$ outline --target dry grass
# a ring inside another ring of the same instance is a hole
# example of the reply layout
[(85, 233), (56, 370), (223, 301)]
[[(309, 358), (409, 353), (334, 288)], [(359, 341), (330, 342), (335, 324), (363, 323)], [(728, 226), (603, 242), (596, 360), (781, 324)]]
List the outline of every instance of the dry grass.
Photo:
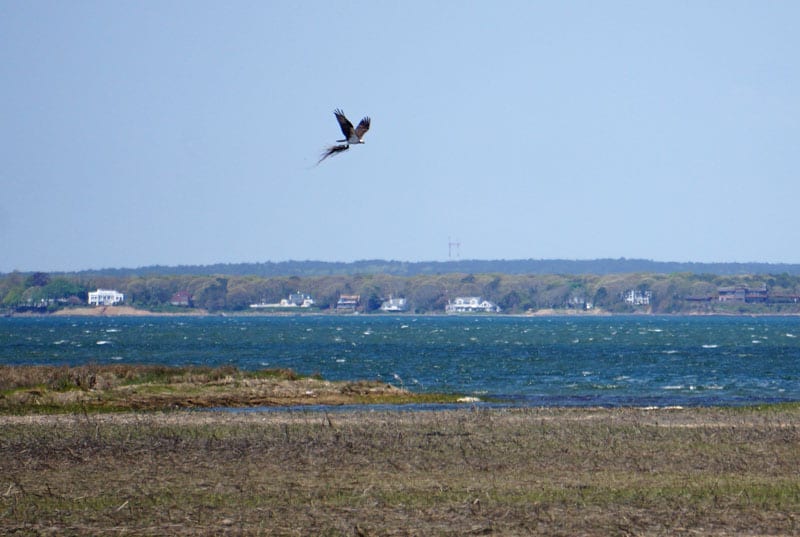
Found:
[[(236, 375), (244, 376), (242, 372), (231, 366), (215, 367), (173, 367), (161, 365), (96, 365), (70, 366), (18, 366), (0, 365), (0, 391), (11, 390), (23, 388), (28, 389), (39, 387), (59, 391), (75, 389), (89, 390), (115, 388), (123, 385), (156, 382), (167, 384), (190, 382), (208, 383)], [(273, 370), (273, 376), (280, 376), (291, 379), (298, 378), (289, 370)]]
[(300, 377), (292, 371), (283, 369), (273, 370), (245, 371), (232, 367), (172, 367), (156, 365), (86, 365), (75, 367), (33, 366), (0, 366), (0, 413), (18, 413), (79, 412), (189, 408), (304, 405), (309, 404), (386, 403), (454, 400), (456, 396), (415, 394), (384, 383), (371, 381), (331, 382), (312, 377)]
[(800, 530), (800, 408), (785, 407), (768, 409), (624, 410), (583, 409), (473, 410), (405, 413), (303, 413), (295, 412), (238, 414), (195, 412), (0, 417), (0, 533), (19, 535), (608, 535), (796, 535)]

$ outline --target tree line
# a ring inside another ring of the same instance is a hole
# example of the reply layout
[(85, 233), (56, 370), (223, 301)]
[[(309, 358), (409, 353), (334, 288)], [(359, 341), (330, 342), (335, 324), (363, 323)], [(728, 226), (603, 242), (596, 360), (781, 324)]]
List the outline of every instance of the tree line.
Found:
[(608, 259), (586, 260), (544, 259), (423, 261), (415, 262), (376, 259), (347, 262), (332, 262), (312, 260), (250, 263), (235, 263), (203, 265), (153, 266), (134, 268), (110, 268), (77, 272), (73, 275), (85, 277), (110, 276), (122, 277), (163, 276), (213, 276), (218, 275), (275, 277), (292, 275), (302, 277), (367, 274), (380, 274), (398, 276), (436, 275), (453, 273), (468, 274), (544, 275), (553, 274), (585, 274), (604, 275), (638, 273), (656, 273), (660, 274), (687, 273), (726, 275), (771, 274), (786, 273), (792, 275), (800, 275), (800, 264), (663, 262), (644, 259)]
[[(251, 303), (275, 303), (295, 292), (311, 295), (320, 311), (332, 311), (341, 295), (361, 295), (360, 310), (367, 313), (379, 310), (381, 303), (391, 296), (407, 298), (411, 311), (418, 313), (444, 312), (445, 304), (459, 296), (479, 296), (500, 306), (504, 313), (521, 313), (546, 309), (561, 310), (595, 309), (616, 313), (683, 313), (696, 312), (751, 313), (755, 312), (786, 313), (800, 312), (796, 297), (800, 296), (800, 276), (791, 274), (731, 275), (684, 273), (660, 274), (656, 273), (582, 274), (539, 274), (453, 273), (407, 276), (384, 274), (331, 275), (306, 277), (297, 276), (211, 275), (143, 275), (133, 276), (30, 273), (14, 272), (0, 276), (0, 305), (5, 313), (30, 310), (47, 311), (86, 305), (88, 292), (97, 289), (114, 289), (125, 294), (125, 305), (156, 311), (181, 311), (170, 303), (177, 292), (185, 292), (191, 297), (191, 307), (212, 311), (248, 311)], [(720, 288), (737, 286), (756, 288), (766, 286), (770, 295), (782, 299), (755, 304), (723, 303), (716, 300)], [(632, 303), (624, 298), (631, 290), (648, 299), (642, 303)]]

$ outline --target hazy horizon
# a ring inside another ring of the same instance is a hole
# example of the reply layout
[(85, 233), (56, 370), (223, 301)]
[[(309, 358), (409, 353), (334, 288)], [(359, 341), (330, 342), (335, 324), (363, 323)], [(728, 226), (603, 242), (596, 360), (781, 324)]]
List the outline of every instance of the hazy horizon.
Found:
[(66, 274), (86, 272), (120, 271), (125, 272), (143, 270), (154, 268), (162, 268), (171, 271), (185, 267), (190, 268), (215, 267), (221, 265), (235, 267), (272, 264), (277, 265), (305, 264), (356, 265), (367, 263), (406, 264), (415, 265), (438, 264), (503, 264), (528, 263), (548, 265), (557, 264), (582, 264), (589, 265), (599, 263), (628, 264), (679, 265), (698, 265), (699, 268), (717, 266), (757, 266), (761, 265), (800, 269), (800, 263), (774, 263), (754, 261), (746, 262), (724, 262), (667, 261), (639, 258), (620, 258), (570, 259), (537, 259), (533, 258), (521, 259), (455, 259), (410, 261), (395, 259), (366, 258), (349, 261), (335, 261), (316, 259), (269, 261), (224, 262), (200, 264), (151, 265), (92, 267), (66, 271), (38, 269), (23, 271), (18, 270), (8, 271), (0, 271), (0, 275), (16, 272), (25, 273), (41, 272), (43, 273)]

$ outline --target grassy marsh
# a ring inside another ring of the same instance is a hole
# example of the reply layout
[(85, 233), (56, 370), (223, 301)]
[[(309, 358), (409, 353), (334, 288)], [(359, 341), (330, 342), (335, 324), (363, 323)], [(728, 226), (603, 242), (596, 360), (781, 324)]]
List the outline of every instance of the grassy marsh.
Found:
[(185, 411), (145, 413), (0, 416), (0, 533), (27, 535), (87, 535), (124, 533), (130, 535), (650, 535), (796, 535), (800, 530), (800, 409), (795, 405), (773, 409), (586, 409), (464, 410), (428, 412), (291, 412), (238, 414)]
[(155, 410), (187, 408), (275, 406), (325, 404), (444, 402), (456, 400), (456, 395), (418, 394), (378, 381), (331, 382), (317, 377), (303, 377), (288, 369), (273, 369), (246, 371), (231, 367), (172, 367), (157, 365), (87, 365), (74, 367), (36, 366), (0, 366), (0, 413), (38, 413)]

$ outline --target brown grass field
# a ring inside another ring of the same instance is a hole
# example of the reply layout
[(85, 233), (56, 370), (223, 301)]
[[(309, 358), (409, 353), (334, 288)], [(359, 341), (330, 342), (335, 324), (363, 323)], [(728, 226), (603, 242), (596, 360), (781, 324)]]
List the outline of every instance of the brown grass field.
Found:
[[(0, 417), (0, 534), (7, 535), (541, 535), (800, 535), (800, 406), (788, 405), (731, 409), (482, 409), (468, 406), (461, 410), (372, 412), (297, 411), (235, 413), (189, 410), (122, 412), (72, 411), (56, 413), (13, 412), (8, 407)], [(5, 399), (20, 390), (4, 387)]]

